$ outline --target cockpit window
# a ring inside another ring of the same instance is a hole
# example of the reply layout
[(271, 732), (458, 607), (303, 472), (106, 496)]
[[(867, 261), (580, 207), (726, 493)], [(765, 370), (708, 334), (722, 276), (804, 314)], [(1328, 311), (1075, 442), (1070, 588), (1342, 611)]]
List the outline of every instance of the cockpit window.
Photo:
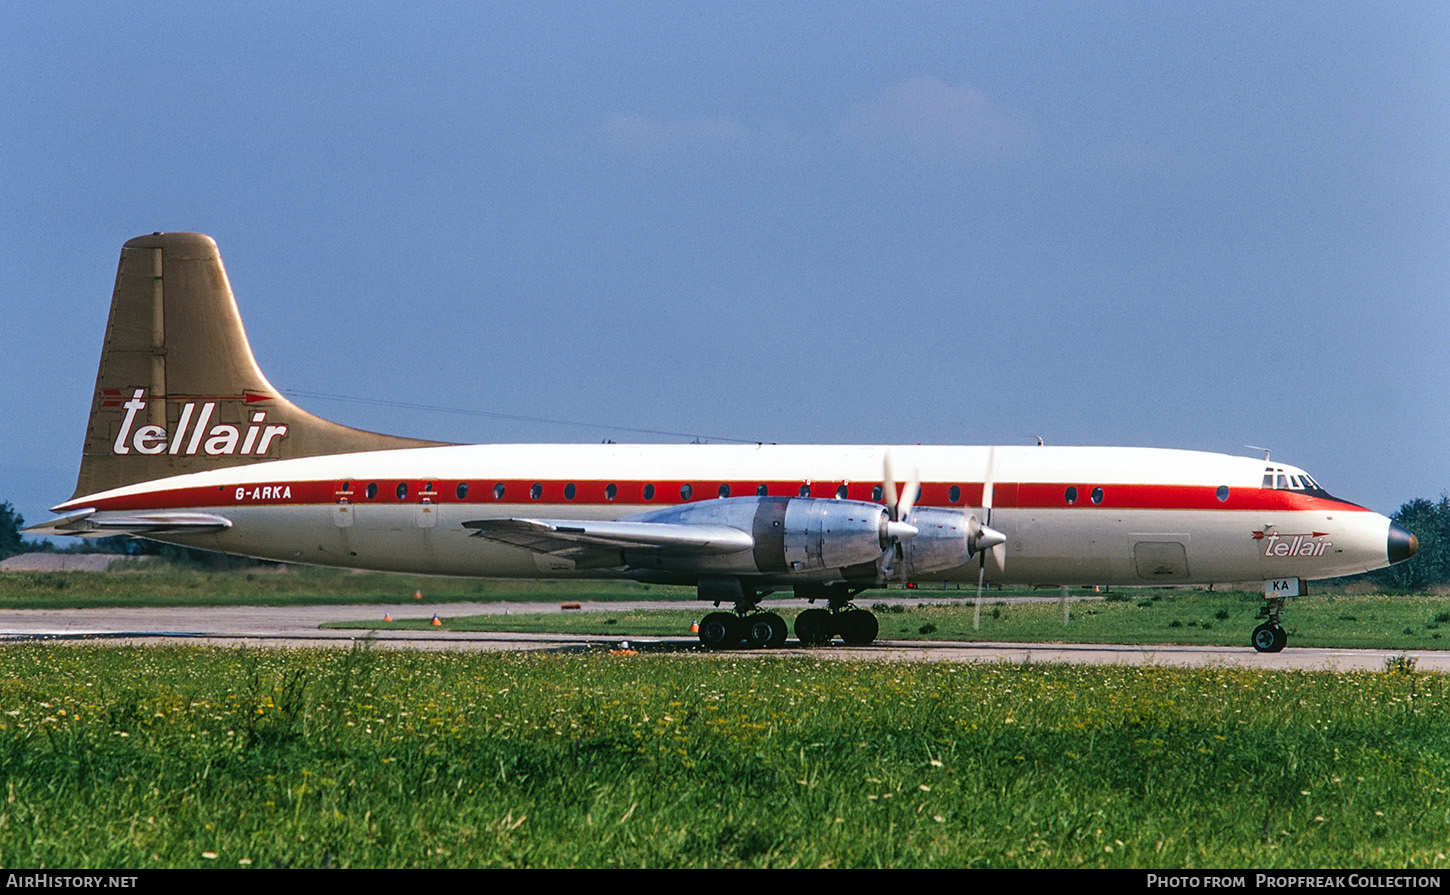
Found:
[(1301, 472), (1289, 473), (1285, 468), (1277, 467), (1267, 467), (1264, 473), (1262, 488), (1268, 489), (1319, 492), (1325, 491), (1320, 484), (1309, 475)]

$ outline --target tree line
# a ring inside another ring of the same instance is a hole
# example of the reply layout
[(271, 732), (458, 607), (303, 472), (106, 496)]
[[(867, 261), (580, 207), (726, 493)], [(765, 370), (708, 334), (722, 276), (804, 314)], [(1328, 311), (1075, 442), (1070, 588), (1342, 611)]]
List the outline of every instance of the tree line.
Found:
[[(1405, 562), (1368, 574), (1370, 579), (1392, 591), (1419, 591), (1450, 584), (1450, 493), (1442, 493), (1438, 500), (1418, 498), (1405, 503), (1390, 518), (1418, 537), (1420, 548), (1416, 556)], [(61, 550), (49, 541), (28, 541), (19, 533), (25, 524), (22, 517), (9, 502), (0, 503), (0, 560), (25, 552), (102, 552), (132, 555), (162, 555), (170, 558), (195, 561), (210, 554), (125, 536), (100, 539), (87, 539)]]
[(1418, 498), (1402, 505), (1392, 516), (1392, 520), (1411, 532), (1419, 540), (1419, 552), (1409, 560), (1369, 574), (1378, 582), (1393, 591), (1419, 591), (1450, 584), (1450, 494), (1442, 493), (1438, 500)]

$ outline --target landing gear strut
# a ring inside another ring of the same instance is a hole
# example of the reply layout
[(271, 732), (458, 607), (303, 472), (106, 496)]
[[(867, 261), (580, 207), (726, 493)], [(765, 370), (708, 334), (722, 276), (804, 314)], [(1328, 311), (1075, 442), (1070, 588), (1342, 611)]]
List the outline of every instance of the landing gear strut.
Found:
[(1268, 597), (1264, 612), (1267, 616), (1268, 620), (1254, 629), (1251, 636), (1251, 644), (1256, 651), (1275, 653), (1282, 651), (1287, 643), (1287, 634), (1281, 625), (1280, 618), (1285, 602), (1284, 597)]

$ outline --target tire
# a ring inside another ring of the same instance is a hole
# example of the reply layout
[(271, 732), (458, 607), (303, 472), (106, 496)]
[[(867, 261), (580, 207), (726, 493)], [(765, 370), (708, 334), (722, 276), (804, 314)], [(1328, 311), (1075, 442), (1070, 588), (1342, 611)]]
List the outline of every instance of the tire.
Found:
[(802, 611), (795, 619), (794, 627), (795, 635), (803, 646), (812, 646), (823, 645), (829, 642), (836, 632), (833, 617), (827, 610), (811, 608)]
[(783, 646), (787, 635), (787, 626), (783, 619), (774, 613), (767, 612), (750, 616), (744, 619), (746, 631), (746, 642), (749, 647), (758, 649), (777, 648)]
[(1251, 644), (1257, 652), (1276, 653), (1283, 650), (1287, 642), (1287, 634), (1281, 626), (1270, 623), (1264, 623), (1255, 628), (1251, 636)]
[(863, 646), (872, 643), (879, 632), (879, 624), (877, 619), (870, 611), (855, 609), (844, 613), (839, 619), (843, 641), (849, 645)]
[(738, 618), (732, 614), (723, 612), (715, 612), (706, 615), (699, 625), (699, 639), (706, 648), (713, 650), (731, 649), (737, 647), (740, 637), (740, 624)]

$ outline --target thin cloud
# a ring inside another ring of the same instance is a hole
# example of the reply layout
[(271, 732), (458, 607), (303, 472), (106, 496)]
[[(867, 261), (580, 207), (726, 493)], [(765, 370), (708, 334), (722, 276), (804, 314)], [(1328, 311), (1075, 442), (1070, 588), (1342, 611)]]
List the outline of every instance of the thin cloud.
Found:
[(878, 150), (940, 162), (1004, 159), (1026, 153), (1034, 143), (1035, 128), (1027, 116), (994, 103), (971, 84), (948, 84), (935, 77), (927, 76), (904, 81), (885, 89), (877, 99), (856, 104), (837, 130), (844, 139)]

